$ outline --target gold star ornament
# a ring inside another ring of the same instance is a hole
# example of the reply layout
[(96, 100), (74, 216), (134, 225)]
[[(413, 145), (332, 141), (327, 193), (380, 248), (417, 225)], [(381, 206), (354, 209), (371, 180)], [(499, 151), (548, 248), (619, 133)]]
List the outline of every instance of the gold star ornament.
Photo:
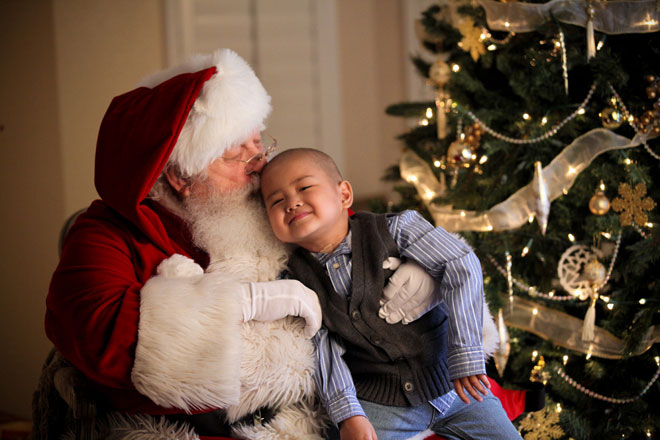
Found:
[(458, 29), (463, 37), (458, 46), (465, 51), (470, 53), (472, 59), (476, 62), (480, 56), (486, 52), (482, 37), (482, 30), (478, 27), (476, 27), (474, 21), (469, 17), (464, 19), (458, 24)]
[(657, 204), (650, 198), (646, 196), (647, 190), (644, 183), (639, 183), (633, 188), (626, 183), (620, 183), (618, 190), (621, 197), (616, 197), (612, 202), (612, 209), (617, 212), (620, 212), (620, 222), (622, 226), (630, 226), (633, 222), (640, 226), (645, 226), (648, 221), (647, 215), (645, 211), (651, 211)]

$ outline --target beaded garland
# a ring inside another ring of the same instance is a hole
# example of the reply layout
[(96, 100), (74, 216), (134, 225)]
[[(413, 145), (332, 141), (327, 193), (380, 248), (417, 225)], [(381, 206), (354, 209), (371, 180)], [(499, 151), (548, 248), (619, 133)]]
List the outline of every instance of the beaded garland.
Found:
[(555, 367), (555, 370), (559, 375), (564, 380), (572, 386), (587, 396), (615, 404), (624, 404), (631, 403), (641, 398), (655, 382), (660, 375), (660, 366), (652, 378), (638, 395), (634, 397), (622, 399), (605, 396), (588, 389), (577, 382), (565, 373), (561, 367)]
[(590, 101), (596, 88), (596, 82), (594, 82), (591, 87), (585, 99), (576, 110), (559, 123), (543, 134), (537, 137), (529, 139), (518, 139), (507, 136), (496, 131), (489, 127), (475, 115), (472, 111), (462, 108), (460, 105), (456, 104), (456, 109), (465, 114), (471, 119), (482, 127), (486, 132), (499, 139), (512, 144), (531, 144), (540, 142), (548, 139), (556, 135), (559, 130), (583, 111)]

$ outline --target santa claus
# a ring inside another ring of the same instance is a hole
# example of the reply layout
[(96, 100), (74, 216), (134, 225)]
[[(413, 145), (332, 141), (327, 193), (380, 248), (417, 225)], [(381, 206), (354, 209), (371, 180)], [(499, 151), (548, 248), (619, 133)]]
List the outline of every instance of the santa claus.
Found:
[[(273, 237), (257, 192), (258, 174), (276, 143), (262, 131), (271, 108), (269, 96), (248, 64), (233, 51), (224, 49), (147, 78), (140, 87), (113, 99), (100, 127), (96, 156), (95, 185), (100, 197), (79, 216), (64, 240), (61, 260), (53, 276), (47, 299), (46, 332), (59, 353), (50, 360), (50, 373), (60, 394), (70, 405), (77, 438), (195, 438), (199, 436), (230, 436), (244, 438), (323, 438), (326, 419), (315, 398), (313, 375), (316, 361), (310, 338), (321, 326), (321, 313), (316, 295), (297, 281), (277, 279), (287, 263), (287, 249)], [(393, 296), (400, 319), (414, 319), (427, 305)], [(407, 291), (430, 283), (416, 283), (404, 265), (393, 277)], [(93, 400), (93, 418), (79, 414), (81, 399)], [(73, 372), (84, 378), (84, 384), (72, 381), (61, 372)], [(428, 287), (419, 298), (431, 297)]]

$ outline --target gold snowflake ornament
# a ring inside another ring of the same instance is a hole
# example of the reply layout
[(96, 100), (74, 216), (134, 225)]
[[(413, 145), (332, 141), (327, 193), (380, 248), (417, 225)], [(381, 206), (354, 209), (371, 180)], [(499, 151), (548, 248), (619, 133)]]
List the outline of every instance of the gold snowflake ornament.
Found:
[(612, 209), (617, 212), (620, 212), (620, 222), (622, 226), (630, 226), (633, 222), (640, 226), (644, 226), (648, 222), (648, 218), (645, 212), (654, 208), (656, 204), (651, 198), (645, 197), (647, 190), (645, 184), (641, 183), (637, 184), (633, 189), (626, 183), (620, 183), (618, 190), (621, 197), (616, 197), (612, 202)]
[(531, 413), (520, 422), (520, 427), (522, 430), (527, 432), (524, 436), (524, 440), (546, 440), (559, 439), (565, 434), (562, 428), (558, 425), (559, 421), (559, 413), (555, 410), (551, 409), (547, 406), (542, 410)]
[(461, 20), (458, 26), (458, 29), (463, 37), (460, 43), (458, 44), (464, 51), (469, 52), (475, 62), (478, 60), (479, 56), (484, 54), (486, 51), (481, 35), (482, 35), (482, 30), (474, 25), (474, 21), (468, 17)]

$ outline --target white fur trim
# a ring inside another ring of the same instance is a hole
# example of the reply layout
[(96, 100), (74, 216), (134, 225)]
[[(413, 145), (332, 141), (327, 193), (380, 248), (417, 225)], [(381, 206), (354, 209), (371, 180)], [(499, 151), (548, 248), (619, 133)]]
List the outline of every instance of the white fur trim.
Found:
[(246, 140), (252, 133), (265, 129), (265, 121), (271, 110), (270, 97), (248, 63), (231, 49), (220, 49), (211, 54), (197, 55), (185, 63), (150, 76), (141, 82), (142, 86), (153, 87), (179, 74), (199, 71), (213, 66), (217, 67), (217, 73), (206, 82), (189, 115), (170, 158), (170, 163), (177, 164), (185, 175), (192, 176), (201, 173), (229, 148)]
[(486, 360), (490, 358), (497, 349), (500, 342), (499, 334), (494, 320), (486, 303), (483, 304), (483, 343), (484, 357)]
[(161, 406), (179, 408), (185, 411), (197, 409), (226, 407), (239, 401), (240, 385), (236, 372), (237, 362), (241, 355), (241, 287), (230, 277), (220, 272), (189, 277), (171, 278), (160, 274), (150, 279), (141, 290), (140, 318), (135, 362), (132, 373), (132, 380), (137, 390)]

